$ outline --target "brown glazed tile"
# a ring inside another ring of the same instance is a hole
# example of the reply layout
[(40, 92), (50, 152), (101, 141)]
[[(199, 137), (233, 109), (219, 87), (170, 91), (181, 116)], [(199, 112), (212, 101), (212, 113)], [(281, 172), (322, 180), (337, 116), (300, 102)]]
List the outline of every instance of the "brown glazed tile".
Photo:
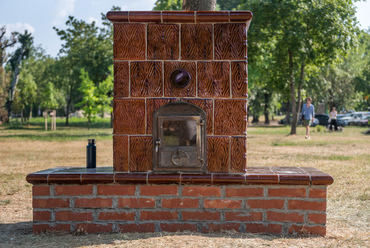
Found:
[(310, 179), (309, 175), (297, 174), (287, 174), (289, 175), (283, 174), (279, 174), (279, 184), (290, 185), (309, 185), (310, 183)]
[(145, 184), (147, 179), (147, 173), (119, 173), (119, 172), (114, 174), (115, 183), (120, 184)]
[(28, 183), (35, 184), (45, 184), (49, 181), (47, 180), (48, 178), (48, 174), (47, 174), (32, 173), (27, 175), (26, 180)]
[(178, 60), (179, 56), (179, 25), (175, 24), (149, 24), (148, 27), (147, 43), (148, 49), (147, 53), (148, 59), (157, 60)]
[(181, 60), (213, 60), (213, 54), (212, 33), (213, 29), (211, 24), (183, 24), (181, 27)]
[(90, 173), (92, 174), (86, 173), (88, 174), (82, 174), (81, 177), (81, 183), (84, 184), (110, 184), (114, 182), (114, 174), (112, 173)]
[(114, 62), (114, 96), (117, 97), (125, 97), (129, 96), (129, 66), (128, 62)]
[(114, 107), (113, 108), (114, 115), (113, 126), (113, 134), (145, 134), (145, 99), (115, 99), (113, 102)]
[(229, 146), (230, 146), (228, 137), (212, 137), (208, 136), (207, 139), (207, 172), (223, 172), (227, 173), (229, 169)]
[(197, 11), (196, 14), (196, 22), (199, 23), (208, 23), (225, 22), (229, 22), (229, 11)]
[(214, 129), (215, 135), (245, 135), (246, 129), (246, 121), (247, 109), (245, 100), (222, 100), (216, 99), (215, 102), (214, 125)]
[(247, 28), (246, 24), (214, 24), (214, 40), (215, 46), (214, 50), (216, 60), (222, 60), (229, 59), (233, 60), (242, 59), (247, 59)]
[(113, 47), (114, 53), (114, 60), (144, 60), (145, 58), (146, 42), (145, 38), (146, 34), (146, 24), (114, 24), (114, 43)]
[(201, 97), (230, 97), (230, 75), (229, 77), (230, 66), (229, 62), (198, 62), (197, 74), (198, 78), (198, 95)]
[(128, 22), (128, 11), (108, 11), (106, 15), (108, 19), (109, 20), (114, 23), (117, 22)]
[(193, 11), (162, 11), (162, 18), (164, 23), (195, 23), (195, 12)]
[(279, 174), (308, 174), (306, 173), (299, 167), (271, 167), (271, 170), (276, 173)]
[[(167, 97), (195, 97), (196, 95), (196, 63), (194, 62), (175, 62), (169, 61), (171, 62), (165, 62), (164, 65), (164, 86), (165, 94), (163, 94)], [(170, 79), (171, 74), (177, 69), (182, 69), (186, 71), (190, 74), (191, 78), (189, 84), (186, 88), (180, 89), (176, 88), (171, 84)]]
[(152, 134), (153, 130), (153, 115), (156, 110), (165, 105), (171, 102), (175, 102), (177, 100), (174, 98), (155, 98), (151, 99), (147, 99), (147, 128), (146, 133), (148, 134)]
[(264, 174), (273, 175), (276, 173), (272, 172), (272, 171), (270, 167), (262, 167), (264, 166), (259, 167), (253, 166), (255, 167), (249, 166), (246, 169), (246, 173), (253, 174)]
[(201, 109), (206, 112), (206, 122), (207, 134), (209, 135), (213, 134), (213, 101), (210, 99), (181, 99), (181, 101), (187, 102), (193, 104)]
[(81, 180), (81, 173), (60, 173), (56, 174), (50, 174), (48, 178), (48, 183), (67, 184), (80, 184)]
[(212, 180), (212, 175), (210, 174), (181, 174), (181, 183), (184, 184), (211, 184)]
[(330, 185), (334, 182), (334, 178), (326, 173), (321, 172), (319, 173), (310, 173), (311, 180), (311, 184), (314, 185)]
[(252, 12), (248, 11), (230, 11), (230, 22), (247, 22), (251, 20), (253, 16)]
[(270, 174), (262, 174), (246, 173), (246, 183), (249, 184), (279, 184), (279, 177), (278, 175)]
[(151, 97), (162, 96), (163, 92), (162, 91), (162, 62), (144, 61), (142, 62), (130, 62), (131, 90), (131, 97)]
[(247, 62), (231, 62), (231, 86), (232, 92), (231, 94), (233, 98), (247, 98), (248, 94), (248, 83), (247, 66)]
[(230, 173), (245, 173), (245, 171), (247, 163), (247, 141), (246, 137), (231, 137), (231, 151), (230, 169)]
[(129, 150), (128, 148), (129, 144), (128, 140), (128, 136), (113, 136), (113, 159), (114, 171), (129, 171), (128, 159), (129, 155)]
[(221, 185), (228, 184), (244, 184), (246, 179), (244, 174), (213, 174), (213, 177), (212, 184), (223, 184)]
[(136, 136), (131, 136), (130, 139), (130, 171), (133, 172), (146, 172), (153, 169), (153, 144), (152, 137)]
[(173, 183), (178, 184), (180, 181), (180, 174), (149, 174), (148, 177), (148, 183), (151, 184), (166, 184)]
[(129, 21), (132, 22), (140, 22), (144, 23), (153, 22), (160, 23), (161, 21), (161, 11), (130, 11), (129, 14)]

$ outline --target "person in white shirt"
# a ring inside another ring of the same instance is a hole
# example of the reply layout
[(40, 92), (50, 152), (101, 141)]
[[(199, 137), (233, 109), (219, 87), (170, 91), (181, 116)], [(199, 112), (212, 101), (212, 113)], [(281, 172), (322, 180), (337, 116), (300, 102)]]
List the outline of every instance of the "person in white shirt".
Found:
[(334, 125), (335, 132), (336, 131), (338, 131), (337, 122), (337, 112), (335, 107), (333, 107), (331, 112), (329, 113), (330, 125), (329, 130), (332, 131), (332, 126)]

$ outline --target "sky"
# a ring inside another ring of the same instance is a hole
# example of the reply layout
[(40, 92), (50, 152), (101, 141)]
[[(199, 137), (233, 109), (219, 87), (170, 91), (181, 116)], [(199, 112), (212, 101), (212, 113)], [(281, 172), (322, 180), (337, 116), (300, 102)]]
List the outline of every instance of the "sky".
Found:
[[(65, 23), (70, 15), (88, 22), (95, 21), (99, 27), (101, 24), (101, 13), (105, 13), (109, 11), (112, 6), (118, 6), (125, 11), (135, 11), (144, 10), (148, 11), (153, 9), (156, 0), (0, 0), (0, 27), (5, 25), (7, 29), (7, 34), (13, 31), (17, 31), (23, 33), (25, 29), (33, 34), (35, 45), (40, 45), (47, 51), (45, 52), (53, 57), (57, 56), (62, 43), (53, 27), (61, 29), (65, 29)], [(357, 9), (357, 18), (362, 29), (370, 28), (370, 1), (366, 2), (360, 2), (356, 3)], [(6, 50), (10, 52), (16, 48)]]

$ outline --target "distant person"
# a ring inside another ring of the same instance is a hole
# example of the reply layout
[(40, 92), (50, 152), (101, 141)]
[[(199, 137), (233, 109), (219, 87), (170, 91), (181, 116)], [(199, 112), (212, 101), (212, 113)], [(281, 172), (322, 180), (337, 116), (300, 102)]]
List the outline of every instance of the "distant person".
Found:
[(338, 131), (337, 120), (337, 112), (335, 107), (333, 107), (331, 112), (329, 113), (329, 117), (331, 121), (330, 120), (330, 125), (329, 130), (332, 131), (332, 127), (334, 124), (335, 131)]
[(308, 139), (310, 139), (310, 126), (313, 121), (314, 121), (315, 111), (314, 107), (311, 103), (312, 101), (311, 97), (308, 97), (306, 100), (307, 103), (303, 105), (301, 118), (303, 122), (303, 126), (307, 127), (306, 128), (306, 134), (305, 138)]

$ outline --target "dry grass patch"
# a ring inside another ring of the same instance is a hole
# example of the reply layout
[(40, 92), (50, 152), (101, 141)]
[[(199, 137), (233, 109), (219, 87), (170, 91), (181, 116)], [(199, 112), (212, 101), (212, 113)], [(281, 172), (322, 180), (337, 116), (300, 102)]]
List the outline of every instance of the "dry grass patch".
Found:
[(61, 233), (32, 235), (32, 208), (31, 185), (24, 180), (27, 174), (33, 172), (59, 166), (85, 166), (85, 156), (86, 138), (90, 135), (97, 138), (97, 166), (112, 166), (112, 140), (107, 136), (93, 136), (100, 132), (109, 134), (112, 130), (96, 130), (78, 129), (67, 131), (55, 141), (44, 132), (39, 130), (11, 130), (12, 136), (0, 128), (0, 247), (267, 247), (370, 247), (370, 224), (370, 136), (362, 135), (362, 128), (346, 128), (344, 133), (335, 133), (313, 132), (311, 140), (304, 140), (304, 129), (299, 127), (297, 136), (288, 136), (289, 128), (285, 127), (264, 128), (251, 126), (248, 130), (248, 166), (288, 166), (315, 167), (332, 175), (336, 181), (328, 189), (327, 237), (284, 237), (267, 235), (242, 234), (234, 232), (225, 232), (205, 234), (185, 232), (174, 233), (124, 234), (76, 235)]

